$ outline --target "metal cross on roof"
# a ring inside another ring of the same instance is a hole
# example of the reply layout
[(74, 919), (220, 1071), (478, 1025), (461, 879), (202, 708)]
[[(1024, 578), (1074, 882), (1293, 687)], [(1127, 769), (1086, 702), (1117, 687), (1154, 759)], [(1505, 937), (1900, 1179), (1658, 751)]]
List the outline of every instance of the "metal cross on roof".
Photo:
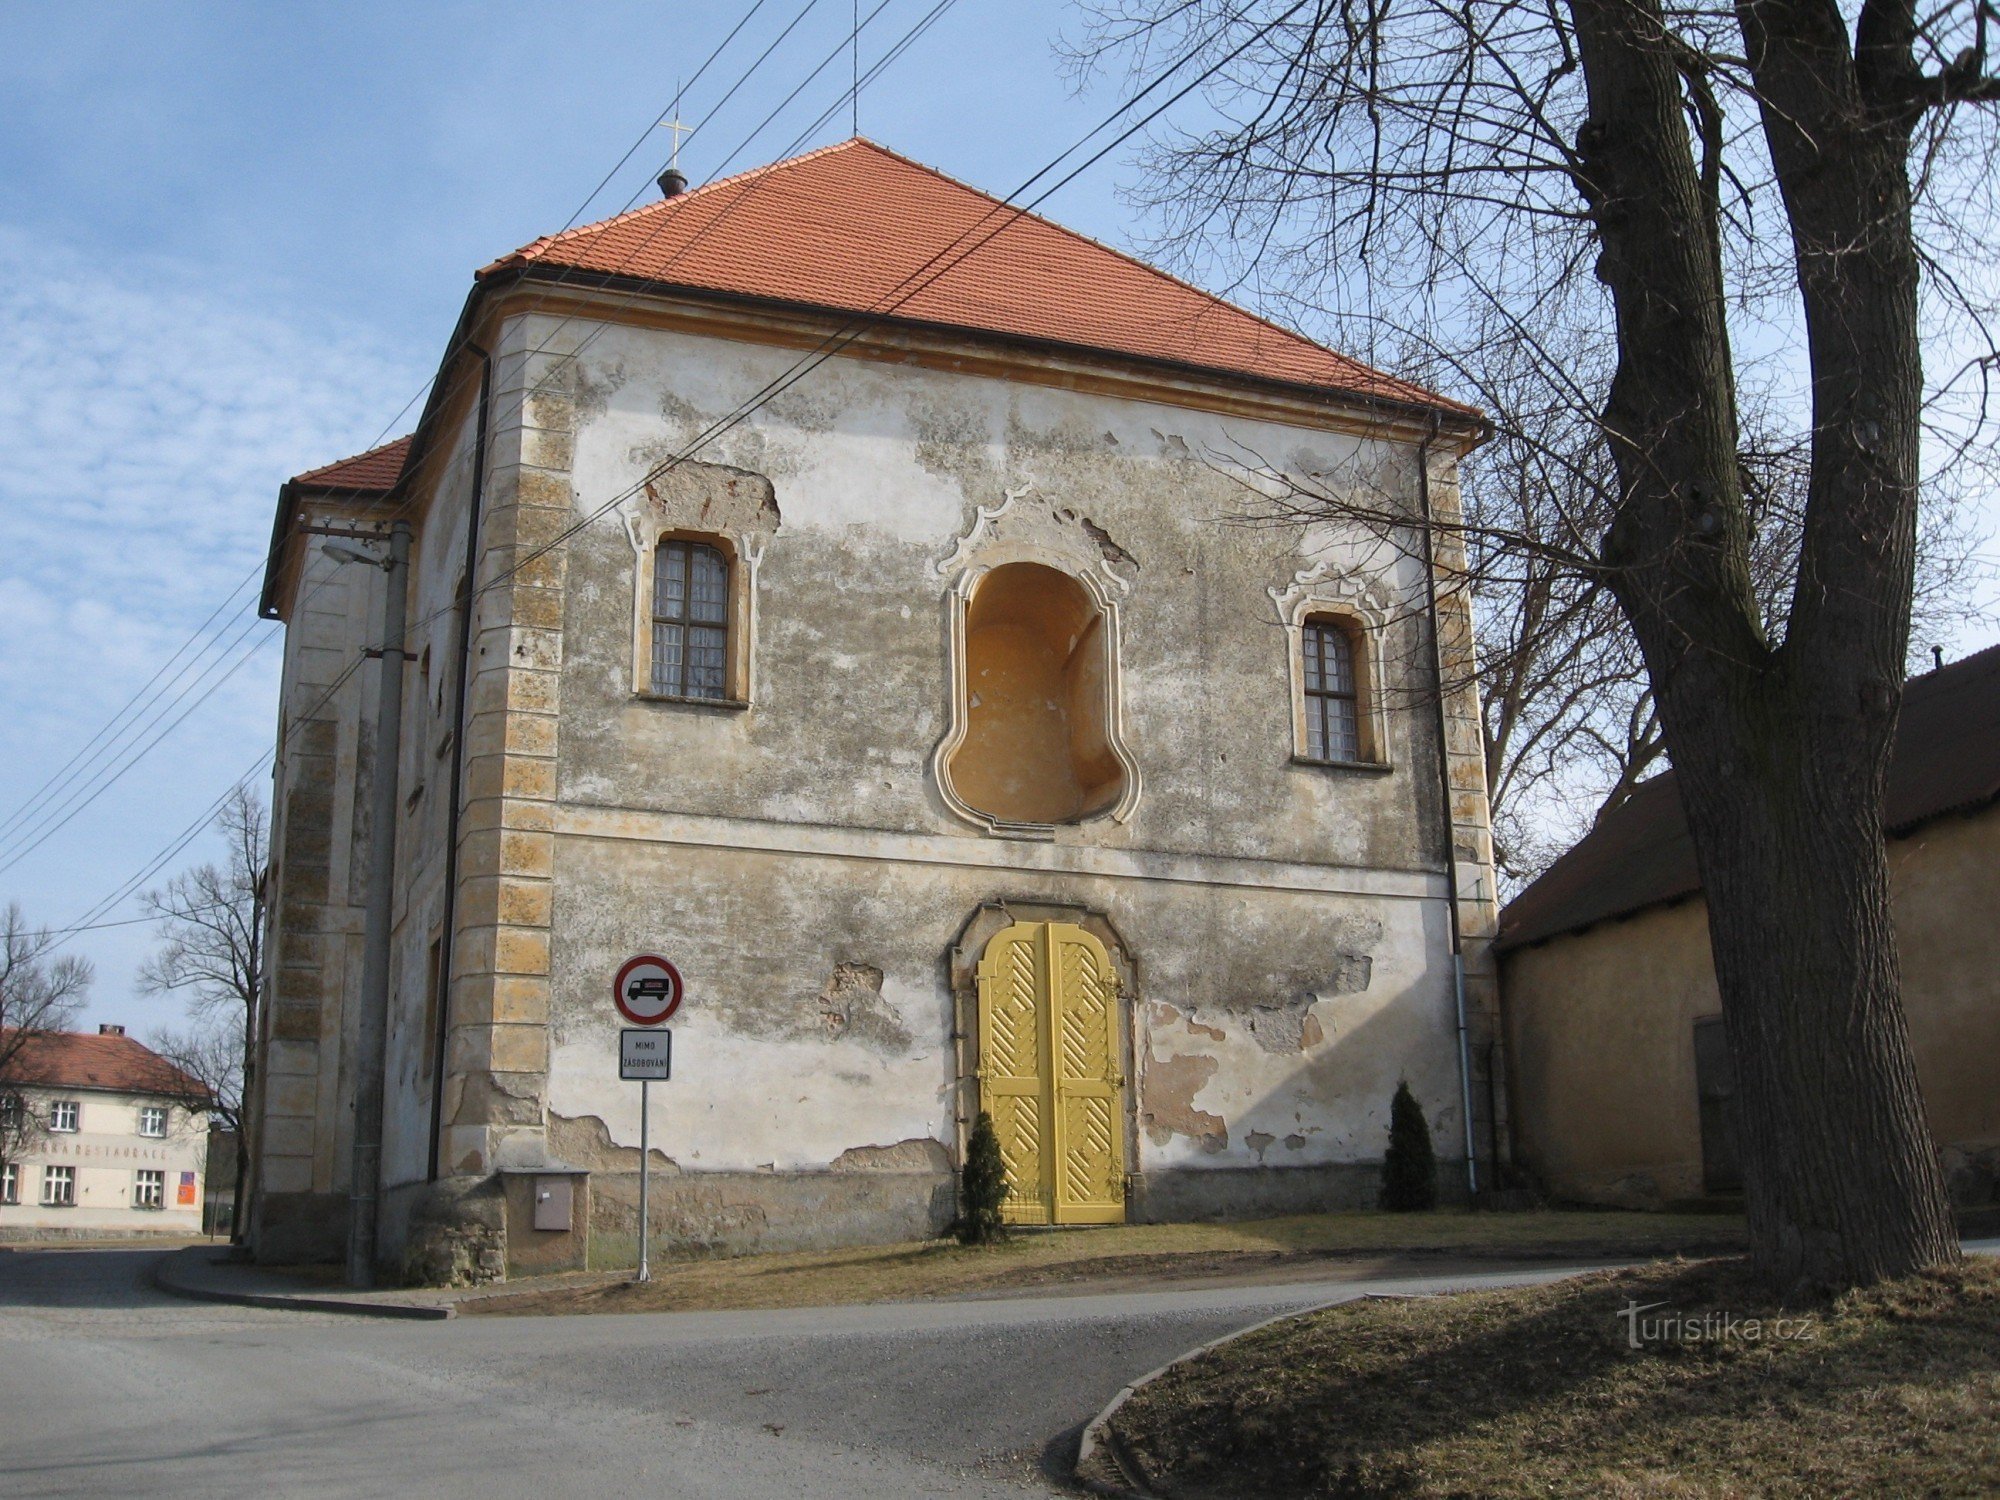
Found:
[(673, 133), (672, 145), (669, 166), (678, 170), (678, 152), (682, 135), (693, 133), (694, 127), (685, 126), (681, 121), (678, 112), (678, 100), (677, 98), (672, 119), (661, 118), (657, 126)]

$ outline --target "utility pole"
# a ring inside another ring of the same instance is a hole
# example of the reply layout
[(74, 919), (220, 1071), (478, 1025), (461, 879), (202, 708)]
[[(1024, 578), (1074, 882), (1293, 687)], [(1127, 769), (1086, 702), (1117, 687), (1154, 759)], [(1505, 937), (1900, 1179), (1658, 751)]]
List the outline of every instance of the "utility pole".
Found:
[[(383, 568), (386, 573), (380, 635), (378, 698), (376, 715), (370, 829), (370, 869), (364, 929), (364, 957), (354, 1063), (354, 1115), (346, 1274), (347, 1284), (361, 1289), (374, 1285), (383, 1118), (385, 1061), (399, 771), (407, 576), (412, 527), (400, 518), (391, 524), (386, 559), (334, 544), (323, 547), (326, 554), (344, 562), (363, 562)], [(314, 527), (323, 534), (369, 537), (367, 533)]]

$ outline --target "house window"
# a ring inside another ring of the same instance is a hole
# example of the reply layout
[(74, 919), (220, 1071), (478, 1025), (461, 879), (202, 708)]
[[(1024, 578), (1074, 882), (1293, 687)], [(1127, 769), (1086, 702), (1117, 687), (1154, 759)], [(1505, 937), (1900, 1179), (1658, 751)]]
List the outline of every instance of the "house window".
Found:
[(45, 1166), (43, 1170), (41, 1206), (75, 1206), (75, 1168), (71, 1166)]
[(22, 1098), (17, 1094), (8, 1094), (0, 1097), (0, 1131), (11, 1133), (19, 1130), (23, 1124), (24, 1110)]
[(138, 1134), (144, 1137), (162, 1138), (167, 1134), (168, 1110), (163, 1106), (142, 1106), (139, 1111)]
[(728, 698), (731, 562), (718, 547), (684, 538), (668, 538), (656, 548), (652, 626), (651, 692), (662, 696), (722, 700)]
[(58, 1100), (51, 1103), (49, 1129), (55, 1132), (75, 1132), (79, 1130), (80, 1106), (77, 1100)]
[(1349, 627), (1328, 618), (1307, 619), (1302, 628), (1306, 758), (1314, 761), (1357, 762), (1364, 760), (1355, 638)]
[(135, 1174), (134, 1207), (142, 1209), (164, 1209), (165, 1171), (140, 1169)]
[(0, 1204), (14, 1205), (19, 1203), (19, 1169), (18, 1164), (8, 1163), (0, 1170)]

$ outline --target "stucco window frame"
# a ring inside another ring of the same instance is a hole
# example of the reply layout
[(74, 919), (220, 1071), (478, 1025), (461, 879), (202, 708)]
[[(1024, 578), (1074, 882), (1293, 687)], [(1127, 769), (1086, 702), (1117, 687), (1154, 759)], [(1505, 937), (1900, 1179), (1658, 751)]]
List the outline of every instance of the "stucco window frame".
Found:
[[(1106, 820), (1122, 825), (1130, 820), (1144, 791), (1142, 773), (1125, 740), (1122, 677), (1123, 638), (1118, 595), (1095, 570), (1079, 570), (1069, 559), (1047, 548), (1020, 542), (1002, 542), (982, 549), (976, 561), (958, 570), (944, 596), (947, 649), (949, 722), (931, 757), (932, 780), (949, 811), (961, 820), (992, 836), (1052, 840), (1057, 827), (1079, 827)], [(1106, 740), (1123, 773), (1124, 785), (1118, 800), (1106, 807), (1062, 825), (1011, 821), (982, 811), (968, 804), (954, 789), (949, 764), (970, 731), (969, 608), (979, 583), (992, 571), (1013, 563), (1030, 563), (1058, 572), (1081, 586), (1100, 615), (1106, 654), (1103, 710)]]
[[(1355, 579), (1314, 571), (1298, 575), (1286, 589), (1268, 589), (1284, 634), (1292, 736), (1289, 761), (1299, 768), (1385, 774), (1397, 769), (1389, 753), (1384, 695), (1383, 641), (1389, 620), (1386, 602), (1376, 597), (1378, 591)], [(1327, 759), (1309, 754), (1304, 634), (1307, 624), (1333, 624), (1345, 632), (1352, 648), (1356, 688), (1356, 717), (1362, 752), (1361, 759)]]
[[(646, 527), (629, 531), (635, 554), (632, 624), (633, 648), (632, 696), (642, 701), (741, 712), (754, 704), (757, 577), (763, 549), (748, 545), (748, 539), (733, 533), (673, 527)], [(659, 547), (674, 540), (710, 546), (722, 553), (729, 568), (724, 696), (718, 698), (660, 693), (653, 689), (653, 601)]]

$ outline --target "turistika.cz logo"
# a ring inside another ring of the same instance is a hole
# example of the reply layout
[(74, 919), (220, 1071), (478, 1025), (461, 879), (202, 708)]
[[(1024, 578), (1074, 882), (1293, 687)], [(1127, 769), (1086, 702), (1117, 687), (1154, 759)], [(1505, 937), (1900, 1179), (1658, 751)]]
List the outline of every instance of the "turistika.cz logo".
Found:
[(1728, 1342), (1809, 1341), (1817, 1338), (1816, 1320), (1811, 1316), (1773, 1318), (1745, 1317), (1723, 1310), (1689, 1313), (1655, 1311), (1669, 1306), (1665, 1301), (1642, 1305), (1630, 1300), (1615, 1316), (1624, 1323), (1628, 1348), (1636, 1351), (1648, 1345), (1670, 1344), (1691, 1345)]

